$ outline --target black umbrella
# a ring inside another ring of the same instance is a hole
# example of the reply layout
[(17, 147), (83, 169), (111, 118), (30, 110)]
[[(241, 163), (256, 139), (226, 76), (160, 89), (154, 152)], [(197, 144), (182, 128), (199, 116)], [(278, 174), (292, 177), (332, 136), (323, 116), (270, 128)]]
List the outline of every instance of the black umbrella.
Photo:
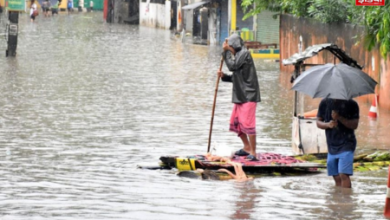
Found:
[(323, 65), (312, 67), (306, 71), (303, 72), (294, 82), (292, 89), (301, 92), (310, 96), (313, 98), (327, 98), (347, 100), (366, 94), (375, 93), (375, 86), (378, 83), (367, 74), (357, 68), (349, 66), (343, 63), (340, 63), (336, 65), (328, 63)]

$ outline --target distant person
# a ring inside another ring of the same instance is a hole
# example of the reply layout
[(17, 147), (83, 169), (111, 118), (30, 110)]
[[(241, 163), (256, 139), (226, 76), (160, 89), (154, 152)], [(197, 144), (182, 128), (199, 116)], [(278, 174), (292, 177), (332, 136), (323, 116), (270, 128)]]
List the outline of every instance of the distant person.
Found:
[(247, 156), (247, 160), (253, 161), (257, 161), (256, 154), (256, 109), (257, 103), (261, 101), (259, 84), (256, 70), (253, 59), (250, 52), (245, 48), (243, 40), (239, 35), (235, 33), (230, 36), (223, 44), (223, 51), (222, 55), (225, 63), (229, 70), (233, 74), (226, 74), (219, 70), (217, 74), (221, 77), (222, 81), (233, 83), (232, 95), (233, 109), (230, 120), (230, 126), (229, 130), (236, 133), (241, 139), (243, 144), (243, 148), (236, 152), (236, 155), (243, 156)]
[(84, 0), (79, 0), (78, 3), (78, 11), (81, 12), (83, 11)]
[(34, 22), (37, 15), (37, 6), (35, 2), (35, 0), (31, 0), (30, 11), (30, 18), (31, 22)]
[(46, 8), (44, 13), (45, 17), (46, 17), (50, 16), (49, 12), (51, 11), (51, 2), (49, 0), (45, 0), (46, 4)]
[(352, 186), (350, 178), (353, 174), (353, 168), (354, 154), (357, 144), (356, 136), (354, 131), (357, 129), (359, 121), (359, 105), (353, 100), (341, 100), (326, 98), (320, 102), (317, 117), (317, 127), (321, 129), (325, 129), (327, 144), (328, 148), (327, 165), (328, 176), (333, 176), (336, 187), (349, 188)]
[(90, 3), (90, 10), (92, 13), (94, 4), (93, 0), (91, 0)]
[(43, 15), (45, 15), (47, 6), (47, 2), (48, 1), (44, 0), (42, 3), (41, 7)]
[(58, 1), (58, 3), (53, 5), (51, 8), (52, 17), (53, 16), (56, 14), (58, 15), (58, 10), (60, 3), (60, 1)]
[(68, 14), (73, 11), (73, 4), (72, 0), (69, 0), (67, 6)]

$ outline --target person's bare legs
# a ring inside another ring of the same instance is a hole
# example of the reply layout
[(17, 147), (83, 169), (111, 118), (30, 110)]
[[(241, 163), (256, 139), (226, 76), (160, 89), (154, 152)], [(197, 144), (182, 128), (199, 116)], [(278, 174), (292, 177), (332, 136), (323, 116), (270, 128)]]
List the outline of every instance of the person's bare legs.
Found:
[(346, 188), (351, 188), (351, 181), (349, 175), (344, 174), (340, 173), (339, 175), (341, 180), (341, 187)]
[(251, 148), (250, 154), (256, 157), (256, 135), (247, 135), (249, 138), (250, 148), (251, 146), (250, 150)]
[(341, 179), (340, 175), (336, 175), (338, 176), (333, 176), (335, 183), (335, 184), (337, 187), (341, 186)]
[(244, 151), (245, 151), (251, 155), (255, 156), (257, 159), (256, 152), (256, 135), (248, 135), (243, 133), (240, 137), (244, 145)]
[(249, 142), (247, 134), (244, 133), (239, 136), (241, 139), (244, 145), (243, 150), (249, 153), (251, 153), (252, 148), (251, 147), (250, 142)]

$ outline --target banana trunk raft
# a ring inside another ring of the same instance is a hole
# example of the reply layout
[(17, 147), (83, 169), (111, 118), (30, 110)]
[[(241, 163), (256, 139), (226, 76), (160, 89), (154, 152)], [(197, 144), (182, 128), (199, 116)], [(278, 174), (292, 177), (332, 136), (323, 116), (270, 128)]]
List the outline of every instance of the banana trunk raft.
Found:
[[(246, 174), (255, 176), (262, 175), (289, 175), (311, 173), (311, 174), (320, 172), (320, 168), (326, 168), (326, 165), (315, 162), (304, 161), (290, 156), (284, 156), (280, 154), (268, 153), (260, 153), (256, 156), (260, 161), (248, 161), (245, 156), (235, 156), (230, 160), (241, 164), (243, 169)], [(196, 155), (194, 156), (181, 157), (179, 156), (164, 156), (160, 157), (160, 163), (158, 167), (139, 166), (139, 168), (150, 169), (169, 169), (176, 168), (179, 172), (188, 171), (194, 171), (198, 169), (209, 170), (227, 169), (234, 172), (234, 167), (230, 164), (226, 162), (215, 161), (211, 161), (202, 155)]]
[[(386, 151), (376, 151), (376, 152), (369, 154), (363, 154), (357, 155), (354, 157), (354, 161), (353, 168), (354, 166), (354, 171), (374, 171), (390, 165), (390, 152)], [(313, 155), (304, 155), (300, 156), (295, 156), (296, 159), (322, 164), (326, 166), (326, 159), (321, 158), (323, 159), (317, 157)]]
[[(318, 173), (326, 169), (326, 158), (313, 155), (289, 156), (285, 156), (280, 154), (266, 153), (261, 153), (257, 155), (258, 161), (247, 161), (244, 156), (240, 157), (236, 155), (231, 161), (241, 163), (243, 169), (248, 176), (256, 177), (265, 176), (295, 175), (312, 174)], [(195, 172), (191, 172), (199, 169), (215, 171), (222, 168), (234, 171), (233, 165), (225, 162), (213, 161), (208, 161), (204, 155), (199, 155), (182, 157), (180, 156), (164, 156), (160, 157), (160, 162), (158, 166), (148, 166), (138, 165), (139, 168), (146, 169), (178, 169), (178, 175), (189, 175), (193, 177), (197, 177), (202, 174)], [(384, 151), (378, 151), (370, 154), (361, 154), (354, 157), (354, 171), (373, 171), (381, 169), (390, 165), (390, 152)], [(220, 179), (229, 179), (231, 178), (224, 173), (216, 172), (220, 177)]]

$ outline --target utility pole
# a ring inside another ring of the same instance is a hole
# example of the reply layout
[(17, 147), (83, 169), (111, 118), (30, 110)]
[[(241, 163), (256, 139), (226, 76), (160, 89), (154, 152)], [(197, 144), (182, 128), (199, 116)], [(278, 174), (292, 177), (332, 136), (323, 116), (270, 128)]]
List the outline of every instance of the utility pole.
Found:
[(9, 15), (8, 18), (9, 19), (7, 44), (6, 57), (11, 56), (11, 57), (15, 57), (16, 55), (17, 41), (18, 35), (18, 28), (19, 12), (15, 11), (11, 11), (7, 14)]
[(7, 44), (6, 57), (10, 56), (15, 58), (16, 54), (17, 42), (18, 34), (18, 30), (19, 12), (25, 12), (26, 8), (26, 1), (24, 0), (6, 0), (5, 2), (5, 6), (6, 10), (8, 13), (8, 17), (9, 23), (7, 26), (7, 30), (8, 34), (7, 39)]

